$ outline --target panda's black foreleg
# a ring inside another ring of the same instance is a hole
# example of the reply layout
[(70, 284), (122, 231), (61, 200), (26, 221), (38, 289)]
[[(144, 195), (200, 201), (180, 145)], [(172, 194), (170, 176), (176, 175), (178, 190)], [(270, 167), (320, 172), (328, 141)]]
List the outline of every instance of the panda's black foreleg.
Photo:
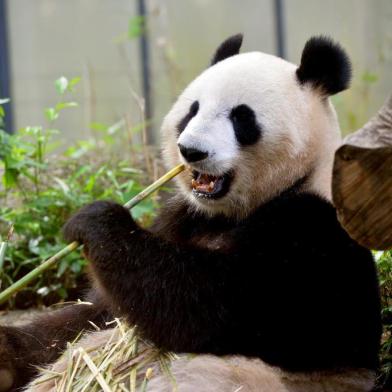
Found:
[(126, 209), (115, 203), (100, 201), (82, 208), (64, 227), (65, 240), (72, 241), (76, 240), (84, 243), (86, 255), (92, 264), (93, 275), (113, 306), (113, 313), (124, 316), (132, 323), (137, 324), (145, 337), (150, 339), (160, 347), (176, 351), (203, 351), (207, 346), (209, 351), (219, 352), (219, 343), (222, 333), (227, 325), (226, 317), (228, 313), (226, 292), (227, 274), (233, 257), (229, 260), (224, 255), (194, 248), (190, 249), (166, 241), (138, 227)]
[(108, 318), (103, 304), (99, 302), (88, 304), (74, 304), (40, 316), (30, 323), (25, 325), (16, 327), (10, 326), (0, 326), (0, 391), (16, 391), (30, 381), (38, 372), (37, 366), (42, 367), (56, 360), (65, 348), (67, 342), (73, 341), (82, 331), (92, 330), (93, 326), (88, 321), (95, 323), (101, 328), (105, 328), (105, 323)]

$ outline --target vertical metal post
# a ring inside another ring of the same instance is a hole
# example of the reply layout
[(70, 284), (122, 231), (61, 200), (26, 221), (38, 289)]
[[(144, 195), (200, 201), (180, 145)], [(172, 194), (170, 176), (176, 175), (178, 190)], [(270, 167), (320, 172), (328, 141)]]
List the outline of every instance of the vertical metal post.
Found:
[[(8, 98), (11, 96), (10, 81), (10, 66), (9, 62), (8, 39), (7, 10), (6, 1), (8, 0), (0, 0), (0, 98)], [(12, 132), (13, 128), (12, 105), (10, 102), (5, 105), (5, 130), (10, 133)]]
[[(145, 101), (145, 118), (149, 123), (152, 118), (153, 114), (152, 103), (150, 77), (151, 79), (150, 66), (150, 56), (149, 49), (148, 30), (145, 28), (140, 38), (140, 55), (142, 78), (142, 90)], [(143, 18), (144, 24), (146, 27), (147, 21), (146, 20), (147, 16), (145, 0), (138, 0), (138, 15)], [(147, 143), (151, 145), (154, 140), (151, 127), (151, 126), (147, 123)]]
[(282, 58), (286, 58), (287, 53), (286, 52), (285, 28), (284, 13), (284, 0), (274, 0), (274, 6), (275, 28), (276, 41), (277, 49), (277, 55)]

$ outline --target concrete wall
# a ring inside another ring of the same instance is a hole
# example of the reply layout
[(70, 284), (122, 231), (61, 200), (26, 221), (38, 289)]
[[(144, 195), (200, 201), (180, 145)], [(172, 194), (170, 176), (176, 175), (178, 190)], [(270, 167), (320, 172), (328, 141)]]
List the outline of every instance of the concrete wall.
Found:
[(76, 91), (75, 98), (80, 104), (80, 108), (71, 109), (60, 118), (58, 126), (63, 131), (66, 138), (82, 138), (88, 135), (90, 122), (114, 123), (123, 115), (129, 112), (137, 116), (138, 111), (135, 107), (132, 90), (139, 92), (139, 83), (138, 48), (137, 41), (121, 40), (121, 35), (128, 29), (128, 20), (135, 14), (133, 1), (105, 0), (8, 0), (8, 9), (10, 38), (13, 102), (15, 109), (15, 122), (17, 128), (44, 122), (43, 109), (56, 103), (58, 99), (53, 82), (62, 74), (68, 77), (81, 76), (82, 80)]
[[(133, 125), (140, 121), (140, 114), (132, 94), (140, 94), (140, 75), (138, 41), (125, 38), (129, 21), (136, 13), (135, 0), (8, 0), (8, 11), (10, 34), (13, 103), (15, 108), (15, 122), (17, 127), (44, 123), (43, 108), (52, 105), (57, 99), (52, 82), (61, 75), (83, 77), (75, 98), (82, 106), (64, 114), (58, 125), (67, 140), (89, 136), (89, 125), (92, 121), (111, 124), (126, 116)], [(239, 32), (245, 32), (244, 50), (260, 50), (275, 54), (275, 30), (272, 0), (148, 0), (151, 54), (152, 58), (152, 85), (155, 129), (159, 128), (161, 120), (182, 88), (207, 65), (216, 46), (228, 35)], [(327, 34), (338, 40), (347, 48), (353, 59), (355, 79), (351, 90), (335, 98), (344, 128), (349, 130), (357, 126), (379, 107), (392, 88), (392, 0), (312, 0), (285, 0), (286, 33), (288, 57), (290, 61), (298, 62), (304, 42), (312, 34)], [(379, 79), (371, 84), (372, 74)]]

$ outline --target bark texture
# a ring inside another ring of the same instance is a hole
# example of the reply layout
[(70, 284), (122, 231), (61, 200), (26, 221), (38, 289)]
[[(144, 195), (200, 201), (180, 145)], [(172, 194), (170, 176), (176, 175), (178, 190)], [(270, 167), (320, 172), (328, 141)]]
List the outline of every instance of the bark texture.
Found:
[(338, 218), (351, 237), (367, 248), (383, 250), (392, 248), (392, 94), (377, 114), (360, 129), (344, 139), (344, 144), (335, 154), (332, 189), (334, 203), (337, 209)]

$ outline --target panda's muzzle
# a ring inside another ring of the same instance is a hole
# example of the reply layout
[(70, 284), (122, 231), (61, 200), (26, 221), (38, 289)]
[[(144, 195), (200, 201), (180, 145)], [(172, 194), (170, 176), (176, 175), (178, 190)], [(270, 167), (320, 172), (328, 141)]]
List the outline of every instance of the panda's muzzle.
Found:
[(212, 174), (202, 173), (195, 170), (192, 173), (193, 176), (191, 181), (192, 191), (196, 197), (213, 199), (217, 199), (225, 196), (228, 192), (233, 179), (233, 173), (231, 172), (226, 173), (220, 176), (210, 175)]
[(178, 142), (178, 146), (182, 156), (185, 158), (188, 163), (198, 162), (203, 160), (207, 158), (209, 154), (206, 152), (195, 148), (187, 147), (179, 143)]

